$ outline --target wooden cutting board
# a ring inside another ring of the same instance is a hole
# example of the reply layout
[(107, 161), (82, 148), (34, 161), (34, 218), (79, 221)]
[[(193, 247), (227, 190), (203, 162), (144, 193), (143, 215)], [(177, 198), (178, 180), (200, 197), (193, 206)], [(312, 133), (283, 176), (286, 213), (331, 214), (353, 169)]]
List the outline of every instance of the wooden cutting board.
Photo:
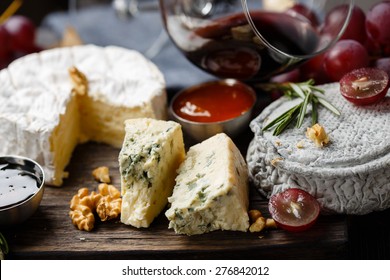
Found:
[[(77, 146), (68, 169), (70, 175), (61, 188), (46, 187), (41, 205), (35, 214), (23, 224), (15, 227), (0, 229), (8, 240), (10, 248), (9, 259), (165, 259), (244, 259), (252, 258), (271, 259), (315, 259), (342, 258), (346, 255), (347, 233), (347, 217), (342, 215), (330, 216), (321, 216), (316, 224), (309, 231), (298, 233), (290, 233), (279, 229), (266, 231), (260, 233), (217, 231), (211, 233), (195, 236), (178, 235), (168, 228), (168, 221), (162, 213), (153, 223), (149, 229), (138, 229), (122, 224), (118, 221), (97, 222), (92, 232), (79, 231), (73, 225), (68, 215), (69, 211), (69, 202), (80, 187), (88, 187), (91, 191), (96, 189), (98, 184), (93, 178), (91, 173), (94, 168), (105, 165), (109, 167), (114, 185), (120, 188), (120, 182), (117, 158), (120, 150), (102, 144), (92, 143)], [(260, 209), (264, 215), (269, 217), (267, 210), (267, 201), (263, 198), (251, 187), (250, 209)], [(236, 140), (239, 147), (244, 154), (250, 138)]]

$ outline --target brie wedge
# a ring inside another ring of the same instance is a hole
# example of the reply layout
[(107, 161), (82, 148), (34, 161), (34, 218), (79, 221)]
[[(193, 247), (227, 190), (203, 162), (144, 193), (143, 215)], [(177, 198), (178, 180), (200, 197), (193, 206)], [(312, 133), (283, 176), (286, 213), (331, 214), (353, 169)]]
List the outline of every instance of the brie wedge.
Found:
[[(164, 78), (156, 66), (138, 52), (114, 46), (102, 47), (87, 45), (47, 50), (26, 56), (12, 62), (9, 67), (0, 71), (0, 154), (11, 154), (22, 155), (33, 159), (43, 166), (47, 180), (46, 184), (60, 186), (67, 174), (65, 169), (71, 158), (72, 152), (78, 143), (91, 140), (105, 143), (120, 148), (124, 137), (123, 121), (127, 119), (142, 117), (165, 119), (167, 103)], [(72, 94), (73, 85), (68, 70), (74, 66), (88, 79), (88, 91), (86, 95)]]

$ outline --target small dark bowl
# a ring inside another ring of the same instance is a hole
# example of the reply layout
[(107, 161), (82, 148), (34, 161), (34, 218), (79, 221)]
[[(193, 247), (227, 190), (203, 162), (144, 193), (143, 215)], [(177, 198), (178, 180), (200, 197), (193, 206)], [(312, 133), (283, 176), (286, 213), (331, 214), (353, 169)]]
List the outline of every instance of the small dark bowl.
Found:
[(25, 221), (34, 214), (39, 206), (43, 196), (44, 190), (44, 172), (42, 168), (39, 164), (32, 160), (28, 158), (17, 156), (0, 156), (0, 166), (9, 164), (17, 166), (20, 171), (32, 177), (34, 177), (37, 182), (38, 187), (36, 191), (29, 197), (19, 202), (12, 204), (8, 206), (4, 206), (0, 208), (0, 226), (10, 226), (19, 224)]
[[(251, 120), (253, 108), (255, 107), (256, 101), (256, 93), (251, 87), (241, 82), (231, 79), (225, 79), (227, 80), (212, 81), (189, 87), (177, 93), (172, 100), (169, 107), (169, 113), (171, 118), (175, 121), (181, 124), (184, 133), (196, 141), (200, 142), (218, 133), (224, 133), (233, 138), (239, 135), (247, 128)], [(180, 116), (175, 112), (174, 107), (175, 100), (182, 95), (190, 91), (194, 91), (211, 86), (215, 86), (216, 85), (222, 85), (228, 88), (234, 89), (238, 85), (253, 97), (253, 103), (249, 109), (242, 114), (232, 118), (220, 121), (212, 122), (199, 122), (186, 119)]]

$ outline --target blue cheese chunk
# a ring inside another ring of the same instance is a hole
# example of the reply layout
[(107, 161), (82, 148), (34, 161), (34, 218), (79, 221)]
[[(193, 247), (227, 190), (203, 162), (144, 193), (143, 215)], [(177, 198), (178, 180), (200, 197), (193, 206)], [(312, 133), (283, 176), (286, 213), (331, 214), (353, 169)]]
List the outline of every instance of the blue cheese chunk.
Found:
[(231, 139), (223, 133), (214, 136), (190, 148), (184, 161), (179, 168), (174, 189), (173, 194), (169, 199), (170, 207), (165, 214), (170, 221), (169, 228), (173, 228), (176, 233), (191, 235), (200, 234), (216, 230), (226, 230), (247, 231), (249, 226), (248, 209), (248, 174), (246, 164), (240, 152)]
[(125, 122), (125, 127), (126, 135), (119, 156), (119, 163), (121, 178), (122, 207), (121, 212), (121, 222), (138, 228), (143, 227), (149, 227), (154, 218), (161, 212), (166, 205), (168, 197), (172, 194), (172, 190), (175, 184), (176, 171), (183, 160), (185, 156), (185, 152), (181, 127), (179, 124), (172, 121), (164, 121), (146, 118), (130, 119)]

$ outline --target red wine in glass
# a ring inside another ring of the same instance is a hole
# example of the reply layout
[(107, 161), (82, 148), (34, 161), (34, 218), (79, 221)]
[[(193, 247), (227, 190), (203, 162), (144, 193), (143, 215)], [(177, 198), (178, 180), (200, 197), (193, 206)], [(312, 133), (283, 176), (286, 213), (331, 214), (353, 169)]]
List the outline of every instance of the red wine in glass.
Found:
[(195, 28), (186, 36), (176, 36), (175, 30), (180, 31), (180, 27), (171, 25), (183, 25), (182, 19), (173, 17), (169, 20), (168, 27), (173, 41), (183, 52), (190, 61), (205, 71), (220, 78), (232, 78), (250, 82), (265, 80), (280, 72), (289, 70), (297, 66), (297, 63), (305, 61), (298, 58), (313, 53), (317, 48), (319, 41), (319, 35), (309, 21), (294, 17), (286, 13), (257, 11), (251, 13), (252, 21), (267, 42), (274, 47), (277, 51), (265, 46), (252, 30), (249, 25), (244, 13), (239, 13), (220, 18), (200, 27)]

